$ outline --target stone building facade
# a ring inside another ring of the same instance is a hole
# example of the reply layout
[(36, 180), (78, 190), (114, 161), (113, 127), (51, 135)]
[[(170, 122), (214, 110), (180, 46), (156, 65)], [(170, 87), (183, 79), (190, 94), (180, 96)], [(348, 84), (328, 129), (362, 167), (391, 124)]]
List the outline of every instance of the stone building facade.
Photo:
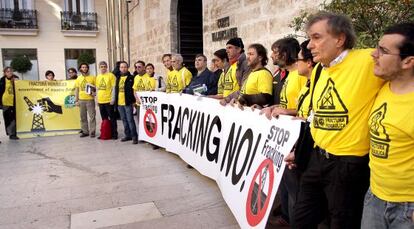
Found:
[[(210, 60), (214, 51), (225, 47), (226, 40), (235, 35), (242, 37), (246, 47), (250, 43), (261, 43), (270, 50), (271, 43), (294, 32), (289, 26), (294, 17), (298, 15), (302, 10), (309, 11), (317, 10), (318, 6), (324, 0), (202, 0), (133, 0), (128, 3), (128, 16), (123, 15), (124, 25), (128, 24), (125, 19), (129, 17), (129, 30), (129, 46), (131, 63), (139, 59), (155, 64), (160, 73), (164, 71), (160, 59), (163, 53), (176, 53), (185, 51), (179, 44), (184, 40), (181, 27), (185, 27), (188, 23), (189, 18), (182, 18), (186, 12), (182, 5), (193, 5), (200, 1), (202, 8), (199, 13), (191, 15), (192, 19), (199, 17), (201, 21), (200, 36), (202, 40), (200, 49)], [(128, 37), (124, 37), (124, 44), (128, 43)], [(124, 51), (129, 51), (126, 45)], [(269, 68), (273, 68), (270, 63)]]

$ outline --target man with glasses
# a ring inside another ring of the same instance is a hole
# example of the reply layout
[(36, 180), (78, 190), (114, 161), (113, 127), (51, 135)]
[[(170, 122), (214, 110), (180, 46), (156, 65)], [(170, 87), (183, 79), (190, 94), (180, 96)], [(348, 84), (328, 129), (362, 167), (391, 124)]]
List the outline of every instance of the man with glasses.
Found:
[(393, 228), (410, 229), (414, 228), (414, 121), (413, 117), (414, 109), (414, 23), (402, 23), (387, 28), (376, 49), (371, 54), (375, 62), (374, 74), (387, 82), (379, 92), (372, 108), (368, 124), (370, 136), (370, 158), (369, 165), (371, 170), (370, 187), (365, 197), (362, 224), (362, 229), (368, 229), (372, 228), (381, 229)]
[(300, 229), (310, 229), (317, 228), (318, 223), (328, 214), (331, 228), (360, 228), (364, 198), (369, 182), (368, 154), (369, 150), (368, 120), (371, 108), (378, 92), (385, 82), (374, 75), (374, 62), (370, 56), (372, 50), (366, 49), (361, 50), (353, 49), (356, 39), (351, 20), (346, 16), (325, 12), (320, 12), (310, 17), (306, 25), (306, 30), (310, 40), (307, 47), (311, 50), (314, 61), (322, 64), (323, 68), (316, 83), (315, 80), (315, 71), (311, 75), (312, 111), (310, 116), (311, 122), (311, 133), (315, 143), (315, 147), (311, 152), (309, 164), (302, 175), (297, 202), (294, 209), (293, 227)]
[[(115, 89), (116, 79), (115, 75), (108, 71), (108, 65), (104, 60), (99, 63), (100, 74), (96, 78), (97, 100), (102, 120), (109, 120), (111, 123), (111, 136), (113, 140), (118, 138), (117, 126), (117, 122), (115, 114), (114, 106), (115, 100)], [(97, 138), (100, 139), (100, 137)]]
[(68, 72), (68, 74), (67, 79), (70, 80), (76, 80), (78, 76), (77, 75), (77, 70), (74, 68), (69, 68), (67, 72)]

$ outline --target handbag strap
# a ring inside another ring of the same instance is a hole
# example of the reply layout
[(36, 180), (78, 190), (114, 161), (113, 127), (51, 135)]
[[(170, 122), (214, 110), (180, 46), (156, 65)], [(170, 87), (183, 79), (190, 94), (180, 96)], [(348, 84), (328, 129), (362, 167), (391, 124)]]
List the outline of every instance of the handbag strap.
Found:
[(319, 63), (317, 67), (315, 75), (314, 82), (311, 95), (309, 107), (310, 111), (312, 108), (313, 103), (312, 105), (312, 103), (314, 91), (315, 87), (320, 76), (321, 72), (323, 68), (321, 63)]

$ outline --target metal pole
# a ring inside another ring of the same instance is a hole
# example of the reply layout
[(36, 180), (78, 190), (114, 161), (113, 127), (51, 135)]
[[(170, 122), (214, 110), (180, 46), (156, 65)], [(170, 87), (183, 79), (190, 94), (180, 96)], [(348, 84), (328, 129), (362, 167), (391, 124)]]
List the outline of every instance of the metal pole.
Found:
[(130, 53), (130, 33), (129, 16), (129, 3), (132, 1), (127, 0), (126, 3), (126, 22), (127, 38), (127, 51), (128, 59), (128, 63), (131, 64)]
[(108, 61), (109, 67), (110, 69), (114, 68), (114, 64), (112, 56), (113, 56), (112, 51), (112, 32), (110, 24), (111, 17), (110, 14), (110, 0), (106, 0), (106, 21), (107, 39), (107, 45)]
[(119, 34), (118, 32), (119, 42), (119, 56), (120, 60), (124, 60), (124, 50), (123, 33), (123, 22), (122, 7), (123, 3), (122, 1), (118, 1), (118, 18), (117, 16), (118, 22), (118, 26)]

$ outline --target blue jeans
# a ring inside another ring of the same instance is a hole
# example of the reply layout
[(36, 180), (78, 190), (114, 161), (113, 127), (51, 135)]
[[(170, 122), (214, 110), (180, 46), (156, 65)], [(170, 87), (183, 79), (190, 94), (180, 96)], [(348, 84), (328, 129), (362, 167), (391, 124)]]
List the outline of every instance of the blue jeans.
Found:
[(131, 105), (127, 105), (125, 106), (118, 106), (118, 110), (120, 114), (121, 118), (123, 122), (124, 128), (125, 137), (127, 138), (131, 138), (135, 140), (138, 138), (136, 128), (134, 117), (133, 119), (133, 106)]
[(413, 215), (414, 209), (414, 202), (388, 202), (380, 199), (372, 193), (370, 189), (369, 189), (366, 194), (364, 202), (364, 206), (363, 215), (361, 226), (362, 229), (373, 229), (371, 228), (380, 229), (414, 229)]

